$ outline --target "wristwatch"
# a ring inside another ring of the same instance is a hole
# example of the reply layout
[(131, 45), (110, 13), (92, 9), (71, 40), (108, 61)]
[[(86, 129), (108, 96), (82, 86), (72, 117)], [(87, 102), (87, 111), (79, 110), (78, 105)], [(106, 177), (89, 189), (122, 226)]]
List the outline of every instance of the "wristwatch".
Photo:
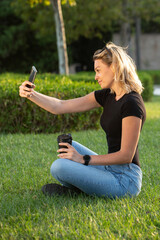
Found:
[(91, 159), (92, 158), (88, 155), (84, 155), (83, 158), (85, 162), (84, 161), (84, 165), (88, 166), (89, 163)]

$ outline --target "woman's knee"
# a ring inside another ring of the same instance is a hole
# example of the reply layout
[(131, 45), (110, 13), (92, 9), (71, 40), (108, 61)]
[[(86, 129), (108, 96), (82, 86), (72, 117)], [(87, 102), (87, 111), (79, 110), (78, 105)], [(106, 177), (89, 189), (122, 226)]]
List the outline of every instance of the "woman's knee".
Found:
[(65, 171), (66, 165), (68, 161), (71, 161), (67, 159), (58, 159), (56, 160), (52, 163), (50, 171), (51, 171), (52, 176), (55, 176), (60, 173)]
[(60, 171), (62, 167), (62, 163), (63, 159), (58, 159), (56, 160), (52, 163), (50, 171), (51, 171), (52, 176), (53, 176), (59, 172)]

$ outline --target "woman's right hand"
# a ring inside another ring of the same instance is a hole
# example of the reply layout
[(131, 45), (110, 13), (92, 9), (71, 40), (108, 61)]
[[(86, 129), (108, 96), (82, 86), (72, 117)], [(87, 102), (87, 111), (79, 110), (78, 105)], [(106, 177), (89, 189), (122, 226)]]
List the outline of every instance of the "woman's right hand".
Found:
[(22, 97), (28, 98), (32, 97), (34, 90), (33, 90), (35, 87), (36, 86), (32, 83), (28, 81), (24, 81), (26, 82), (23, 82), (21, 86), (19, 88), (19, 95)]

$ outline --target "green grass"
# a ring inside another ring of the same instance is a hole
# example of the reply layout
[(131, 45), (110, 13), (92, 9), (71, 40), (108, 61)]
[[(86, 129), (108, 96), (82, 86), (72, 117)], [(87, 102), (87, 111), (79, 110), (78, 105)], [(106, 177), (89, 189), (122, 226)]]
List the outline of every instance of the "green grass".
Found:
[[(58, 134), (48, 134), (28, 135), (16, 134), (0, 135), (0, 238), (5, 240), (12, 239), (87, 239), (139, 239), (160, 239), (160, 218), (159, 214), (160, 206), (160, 142), (160, 97), (154, 97), (153, 102), (146, 103), (147, 115), (147, 119), (142, 132), (139, 145), (141, 166), (143, 173), (143, 185), (142, 190), (138, 197), (134, 198), (117, 199), (113, 200), (102, 198), (87, 196), (83, 194), (74, 197), (66, 196), (59, 197), (55, 196), (51, 198), (44, 196), (41, 192), (42, 185), (55, 181), (50, 174), (50, 167), (53, 161), (58, 157), (56, 152), (57, 146), (56, 139)], [(100, 130), (94, 131), (76, 132), (72, 133), (74, 139), (80, 142), (100, 154), (106, 154), (106, 142), (104, 133)]]

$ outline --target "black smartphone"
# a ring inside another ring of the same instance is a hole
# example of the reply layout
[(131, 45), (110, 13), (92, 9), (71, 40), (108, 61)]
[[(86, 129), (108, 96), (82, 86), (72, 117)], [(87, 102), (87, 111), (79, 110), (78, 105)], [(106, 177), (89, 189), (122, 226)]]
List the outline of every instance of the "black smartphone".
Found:
[[(36, 70), (35, 66), (32, 66), (31, 71), (29, 78), (29, 80), (31, 83), (35, 83), (34, 82), (37, 72), (37, 68)], [(31, 88), (31, 86), (29, 84), (25, 85), (29, 88)]]

